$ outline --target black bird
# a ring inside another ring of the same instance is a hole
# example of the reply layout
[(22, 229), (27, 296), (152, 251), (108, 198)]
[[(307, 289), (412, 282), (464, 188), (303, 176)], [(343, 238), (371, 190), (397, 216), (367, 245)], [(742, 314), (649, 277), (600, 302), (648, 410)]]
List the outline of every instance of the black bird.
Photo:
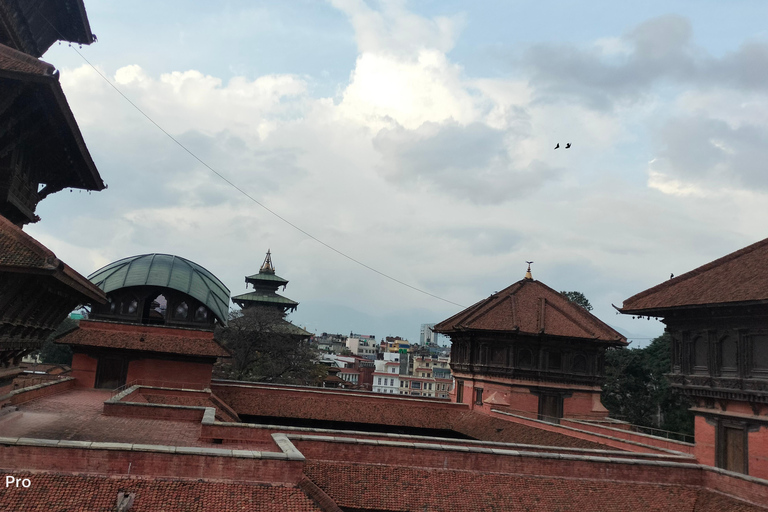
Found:
[(569, 149), (571, 147), (571, 143), (567, 143), (565, 147), (565, 149)]
[(554, 149), (558, 149), (560, 146), (558, 142), (556, 146)]
[(672, 272), (670, 275), (670, 279), (674, 278), (674, 274)]

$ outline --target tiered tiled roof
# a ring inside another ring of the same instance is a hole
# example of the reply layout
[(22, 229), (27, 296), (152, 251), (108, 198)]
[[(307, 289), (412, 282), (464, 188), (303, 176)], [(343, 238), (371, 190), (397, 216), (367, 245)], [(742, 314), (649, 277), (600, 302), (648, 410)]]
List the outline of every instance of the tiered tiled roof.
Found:
[(470, 330), (505, 332), (517, 332), (527, 334), (543, 334), (557, 336), (592, 339), (626, 344), (626, 338), (583, 308), (570, 301), (560, 293), (538, 281), (531, 279), (523, 279), (481, 301), (459, 313), (437, 324), (432, 331), (446, 334)]
[(54, 253), (3, 216), (0, 216), (0, 271), (17, 272), (25, 272), (41, 274), (47, 274), (76, 290), (88, 298), (103, 303), (107, 300), (104, 293), (85, 278), (56, 257)]
[(16, 50), (0, 43), (0, 74), (15, 73), (19, 73), (33, 75), (49, 76), (54, 74), (55, 70), (54, 66), (25, 53)]
[(682, 307), (711, 304), (720, 304), (754, 302), (768, 302), (768, 239), (766, 239), (720, 258), (633, 296), (624, 301), (621, 312), (630, 314)]
[(160, 327), (137, 324), (127, 324), (84, 320), (79, 323), (79, 328), (58, 339), (56, 343), (78, 346), (102, 347), (138, 351), (214, 357), (226, 357), (230, 354), (214, 340), (212, 332), (186, 329)]

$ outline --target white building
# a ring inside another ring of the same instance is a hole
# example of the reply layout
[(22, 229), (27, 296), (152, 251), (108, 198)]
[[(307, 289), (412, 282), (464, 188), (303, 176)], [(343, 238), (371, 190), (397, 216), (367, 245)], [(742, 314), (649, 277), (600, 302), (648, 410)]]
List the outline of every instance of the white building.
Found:
[(372, 336), (361, 336), (357, 337), (347, 337), (346, 342), (346, 346), (354, 355), (368, 359), (374, 360), (376, 359), (377, 347), (375, 343), (375, 338)]
[(376, 366), (373, 375), (373, 383), (372, 390), (377, 393), (394, 394), (400, 394), (400, 381), (399, 370), (400, 366), (398, 362), (390, 361), (378, 360), (374, 362)]

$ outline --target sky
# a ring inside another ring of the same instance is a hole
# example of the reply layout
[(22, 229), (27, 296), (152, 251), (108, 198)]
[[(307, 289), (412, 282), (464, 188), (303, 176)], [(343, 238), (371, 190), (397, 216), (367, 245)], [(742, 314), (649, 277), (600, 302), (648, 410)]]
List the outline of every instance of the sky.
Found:
[[(557, 290), (581, 290), (594, 307), (593, 313), (641, 347), (664, 330), (661, 322), (618, 315), (613, 306), (650, 287), (768, 236), (765, 224), (768, 207), (768, 4), (759, 1), (533, 2), (298, 0), (290, 2), (169, 0), (164, 2), (85, 0), (96, 43), (77, 49), (55, 44), (42, 58), (60, 69), (62, 85), (95, 162), (109, 189), (96, 193), (62, 191), (37, 206), (42, 221), (26, 229), (84, 276), (117, 259), (151, 252), (177, 254), (208, 268), (237, 295), (246, 291), (244, 276), (257, 272), (269, 248), (278, 274), (290, 281), (283, 295), (301, 303), (289, 319), (313, 332), (352, 332), (418, 340), (420, 324), (440, 321), (522, 278), (530, 260), (534, 278)], [(301, 232), (227, 184), (158, 129), (148, 117), (216, 171)], [(373, 268), (377, 273), (343, 256), (338, 251)]]

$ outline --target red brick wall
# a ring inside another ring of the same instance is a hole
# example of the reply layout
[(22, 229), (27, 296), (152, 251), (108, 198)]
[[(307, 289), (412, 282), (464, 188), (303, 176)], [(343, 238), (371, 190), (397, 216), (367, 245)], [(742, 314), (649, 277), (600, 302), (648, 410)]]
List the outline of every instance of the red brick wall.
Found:
[(302, 475), (303, 461), (294, 461), (161, 453), (132, 451), (24, 446), (0, 446), (0, 468), (7, 470), (16, 469), (58, 471), (66, 473), (77, 473), (82, 472), (115, 475), (126, 475), (130, 464), (130, 474), (160, 477), (189, 478), (194, 479), (204, 478), (279, 484), (297, 484)]
[(749, 475), (759, 478), (768, 480), (768, 426), (760, 426), (758, 432), (748, 432), (748, 444), (749, 458), (748, 465)]
[(170, 406), (166, 407), (162, 406), (153, 406), (150, 404), (141, 404), (137, 405), (119, 402), (115, 403), (105, 402), (103, 408), (103, 414), (106, 416), (115, 416), (148, 419), (161, 419), (177, 421), (187, 421), (200, 422), (203, 418), (205, 408), (199, 407), (192, 409)]
[(309, 460), (340, 461), (352, 461), (359, 463), (382, 464), (396, 466), (423, 467), (460, 470), (574, 478), (585, 479), (616, 480), (636, 482), (653, 482), (683, 485), (699, 485), (703, 478), (701, 469), (676, 466), (669, 467), (649, 464), (624, 463), (607, 463), (600, 461), (568, 460), (515, 455), (503, 455), (389, 446), (378, 446), (291, 439), (295, 446)]
[(202, 389), (210, 386), (213, 366), (212, 364), (149, 359), (132, 360), (129, 364), (126, 382), (140, 381), (147, 385), (160, 385), (169, 387), (178, 386), (187, 386), (196, 389)]
[(48, 385), (34, 390), (27, 390), (21, 393), (15, 394), (10, 400), (10, 405), (17, 405), (43, 396), (47, 396), (63, 392), (75, 386), (75, 381), (71, 379), (67, 379), (57, 383)]
[[(524, 418), (512, 417), (494, 413), (494, 417), (515, 424), (526, 426), (533, 429), (541, 439), (546, 439), (554, 434), (558, 434), (563, 437), (574, 439), (573, 443), (579, 440), (590, 443), (589, 447), (594, 448), (600, 445), (614, 449), (632, 451), (654, 453), (665, 453), (665, 452), (652, 446), (638, 446), (624, 442), (620, 437), (613, 439), (595, 435), (589, 432), (580, 432), (564, 428), (560, 425), (530, 420)], [(564, 446), (580, 446), (578, 444), (568, 444)]]
[(79, 387), (94, 388), (95, 384), (95, 379), (98, 360), (83, 353), (75, 353), (73, 356), (71, 376), (76, 379), (76, 385)]
[(715, 441), (716, 429), (714, 425), (707, 423), (706, 419), (699, 415), (695, 415), (695, 441), (696, 441), (694, 453), (698, 462), (710, 466), (715, 466)]
[(421, 400), (398, 396), (387, 396), (370, 393), (330, 392), (320, 389), (295, 389), (262, 385), (234, 386), (213, 383), (212, 391), (240, 415), (269, 416), (368, 423), (441, 429), (450, 429), (452, 415), (467, 411), (467, 407), (442, 400)]
[[(470, 404), (471, 409), (490, 413), (491, 409), (503, 409), (518, 414), (524, 414), (531, 417), (537, 417), (539, 400), (538, 395), (531, 393), (528, 387), (520, 384), (511, 379), (506, 379), (502, 382), (475, 381), (466, 377), (463, 401)], [(563, 409), (564, 417), (585, 418), (603, 418), (607, 417), (607, 411), (600, 402), (599, 397), (600, 390), (574, 390), (567, 386), (550, 383), (544, 383), (549, 387), (572, 391), (572, 396), (565, 398), (563, 402)], [(508, 400), (510, 405), (489, 404), (475, 405), (476, 389), (483, 389), (483, 400), (487, 399), (496, 393)], [(452, 400), (457, 399), (452, 394)], [(461, 374), (456, 378), (462, 378)]]

